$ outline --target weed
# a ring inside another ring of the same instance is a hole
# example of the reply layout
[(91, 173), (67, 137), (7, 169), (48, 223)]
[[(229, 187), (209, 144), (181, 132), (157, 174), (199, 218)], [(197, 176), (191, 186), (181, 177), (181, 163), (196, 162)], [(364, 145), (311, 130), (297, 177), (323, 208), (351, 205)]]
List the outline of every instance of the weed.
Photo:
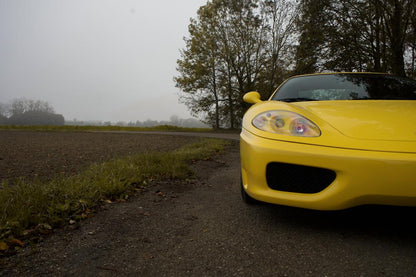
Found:
[(85, 217), (85, 213), (105, 200), (110, 201), (126, 197), (136, 189), (144, 186), (149, 180), (168, 179), (183, 179), (189, 177), (191, 173), (188, 165), (190, 161), (195, 160), (207, 159), (214, 154), (223, 152), (226, 141), (214, 139), (201, 139), (198, 143), (186, 145), (172, 152), (156, 152), (139, 154), (92, 165), (84, 171), (74, 176), (64, 177), (60, 176), (48, 181), (37, 179), (28, 181), (23, 179), (17, 180), (11, 186), (6, 180), (0, 184), (0, 242), (6, 242), (21, 236), (30, 229), (48, 229), (65, 224), (71, 220), (76, 221)]

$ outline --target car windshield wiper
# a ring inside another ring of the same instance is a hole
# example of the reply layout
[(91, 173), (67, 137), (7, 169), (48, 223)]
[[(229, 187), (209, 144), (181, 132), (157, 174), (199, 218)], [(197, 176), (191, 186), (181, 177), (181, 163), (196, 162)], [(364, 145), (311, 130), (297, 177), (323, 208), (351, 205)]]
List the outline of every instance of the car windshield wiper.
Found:
[(306, 98), (299, 97), (297, 98), (291, 98), (277, 99), (278, 101), (289, 102), (295, 102), (310, 101), (316, 101), (316, 99)]

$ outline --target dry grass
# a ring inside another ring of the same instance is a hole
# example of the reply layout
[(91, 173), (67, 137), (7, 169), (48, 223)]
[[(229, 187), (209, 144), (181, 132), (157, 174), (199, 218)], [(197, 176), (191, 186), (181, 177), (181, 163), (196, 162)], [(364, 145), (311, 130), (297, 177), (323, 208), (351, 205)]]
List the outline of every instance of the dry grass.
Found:
[(6, 243), (22, 235), (24, 231), (37, 226), (48, 226), (53, 227), (65, 224), (71, 220), (77, 221), (84, 217), (86, 212), (98, 205), (103, 201), (127, 198), (129, 194), (138, 188), (143, 187), (149, 180), (162, 179), (184, 179), (192, 175), (188, 165), (191, 160), (207, 159), (214, 154), (222, 152), (226, 143), (222, 140), (212, 139), (205, 139), (196, 143), (187, 145), (170, 152), (145, 153), (92, 165), (83, 172), (71, 177), (59, 177), (46, 182), (38, 179), (29, 181), (19, 180), (11, 186), (6, 182), (1, 183), (0, 188), (0, 242)]

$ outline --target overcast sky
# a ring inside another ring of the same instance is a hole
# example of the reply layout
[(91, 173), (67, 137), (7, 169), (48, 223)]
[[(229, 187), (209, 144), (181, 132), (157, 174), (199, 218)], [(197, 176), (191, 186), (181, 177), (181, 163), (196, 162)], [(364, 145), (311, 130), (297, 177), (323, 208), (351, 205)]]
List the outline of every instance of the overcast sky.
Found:
[(143, 121), (147, 119), (166, 120), (173, 114), (183, 118), (191, 117), (186, 107), (178, 102), (178, 91), (172, 79), (176, 74), (176, 60), (180, 57), (179, 50), (184, 47), (183, 37), (188, 35), (187, 29), (191, 17), (195, 19), (198, 8), (208, 1), (206, 0), (37, 0), (0, 0), (0, 103), (9, 103), (12, 99), (24, 97), (28, 99), (48, 101), (54, 108), (56, 112), (64, 115), (65, 119), (114, 121)]

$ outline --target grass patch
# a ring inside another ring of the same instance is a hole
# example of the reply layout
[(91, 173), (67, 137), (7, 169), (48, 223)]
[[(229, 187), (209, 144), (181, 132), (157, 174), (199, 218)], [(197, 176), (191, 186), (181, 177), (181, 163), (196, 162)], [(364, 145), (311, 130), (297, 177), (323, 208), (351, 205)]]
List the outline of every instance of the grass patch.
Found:
[(192, 173), (188, 165), (193, 160), (207, 159), (218, 153), (222, 153), (227, 142), (222, 140), (214, 139), (201, 139), (199, 142), (187, 145), (170, 152), (156, 152), (139, 154), (92, 165), (84, 171), (74, 176), (68, 177), (58, 177), (49, 181), (44, 181), (37, 179), (29, 181), (18, 180), (12, 186), (5, 181), (0, 184), (0, 247), (7, 248), (7, 243), (14, 241), (26, 233), (37, 228), (49, 229), (66, 224), (70, 221), (77, 221), (85, 217), (91, 209), (98, 206), (101, 202), (127, 198), (129, 194), (143, 186), (151, 180), (170, 179), (181, 179), (188, 178)]
[(95, 131), (165, 131), (188, 132), (207, 132), (213, 130), (209, 128), (191, 128), (181, 127), (169, 125), (163, 125), (151, 127), (138, 127), (116, 126), (80, 126), (64, 125), (60, 126), (48, 125), (30, 125), (26, 126), (8, 125), (0, 125), (0, 130), (17, 130), (40, 131)]

